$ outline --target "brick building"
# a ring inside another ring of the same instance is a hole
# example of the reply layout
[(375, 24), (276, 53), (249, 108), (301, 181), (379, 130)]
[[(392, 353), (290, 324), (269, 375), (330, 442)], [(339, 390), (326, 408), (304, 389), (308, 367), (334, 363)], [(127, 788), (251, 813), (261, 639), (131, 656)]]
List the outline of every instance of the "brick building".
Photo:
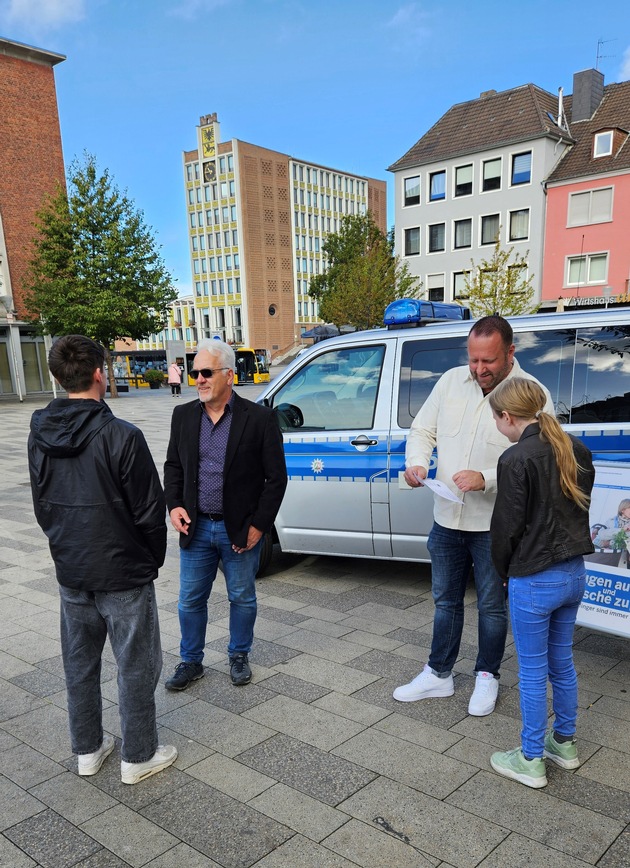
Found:
[(192, 274), (199, 338), (217, 335), (230, 342), (269, 350), (275, 359), (290, 353), (299, 342), (301, 333), (320, 321), (316, 302), (308, 294), (310, 278), (324, 270), (323, 243), (328, 233), (338, 231), (340, 218), (347, 214), (363, 214), (369, 209), (380, 228), (386, 232), (386, 182), (326, 167), (236, 139), (221, 142), (217, 114), (202, 116), (197, 131), (197, 149), (183, 153), (183, 163)]
[(23, 293), (31, 249), (32, 225), (46, 195), (53, 193), (57, 182), (65, 183), (64, 168), (53, 67), (66, 58), (62, 55), (0, 38), (0, 395), (35, 393), (49, 390), (51, 386), (46, 366), (44, 340), (35, 337), (31, 329), (23, 322)]

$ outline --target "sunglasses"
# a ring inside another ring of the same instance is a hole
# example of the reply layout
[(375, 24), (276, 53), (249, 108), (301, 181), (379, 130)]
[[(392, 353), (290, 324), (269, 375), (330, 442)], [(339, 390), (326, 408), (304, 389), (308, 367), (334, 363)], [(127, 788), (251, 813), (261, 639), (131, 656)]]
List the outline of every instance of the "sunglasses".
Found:
[(212, 369), (208, 369), (204, 368), (199, 370), (193, 369), (189, 372), (191, 377), (196, 381), (200, 374), (206, 379), (211, 379), (214, 373), (216, 373), (219, 371), (230, 370), (226, 367), (222, 367), (220, 368)]

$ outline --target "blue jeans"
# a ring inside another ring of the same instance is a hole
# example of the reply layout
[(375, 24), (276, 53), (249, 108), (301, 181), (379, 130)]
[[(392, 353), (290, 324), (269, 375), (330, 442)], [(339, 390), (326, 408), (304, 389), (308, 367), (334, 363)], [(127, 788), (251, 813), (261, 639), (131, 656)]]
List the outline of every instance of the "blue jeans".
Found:
[(230, 607), (230, 637), (228, 647), (228, 655), (243, 652), (248, 654), (251, 649), (257, 609), (255, 579), (259, 564), (261, 541), (250, 551), (239, 553), (234, 552), (223, 522), (218, 522), (199, 515), (194, 535), (188, 546), (180, 550), (180, 588), (178, 610), (181, 634), (180, 655), (183, 661), (199, 663), (203, 660), (208, 612), (208, 601), (221, 559)]
[(507, 630), (507, 611), (505, 588), (492, 563), (489, 532), (474, 532), (449, 529), (434, 523), (428, 539), (428, 547), (431, 557), (432, 579), (432, 593), (435, 605), (432, 645), (428, 665), (438, 677), (447, 677), (451, 672), (458, 655), (464, 622), (464, 598), (471, 566), (474, 566), (474, 577), (477, 595), (478, 621), (478, 652), (474, 672), (487, 671), (498, 677), (505, 646)]
[(126, 762), (145, 762), (153, 756), (158, 746), (154, 692), (162, 669), (162, 654), (154, 583), (150, 583), (128, 590), (105, 592), (82, 591), (59, 586), (61, 602), (60, 613), (62, 654), (66, 681), (72, 752), (79, 755), (96, 752), (103, 741), (101, 683), (101, 658), (105, 640), (109, 637), (118, 668), (119, 711), (122, 736), (121, 757)]
[(529, 576), (509, 578), (509, 596), (511, 623), (518, 657), (522, 722), (522, 751), (529, 759), (543, 757), (544, 738), (547, 725), (547, 676), (551, 684), (553, 693), (554, 729), (560, 735), (571, 736), (575, 734), (577, 717), (577, 678), (572, 655), (573, 634), (577, 613), (585, 588), (585, 574), (583, 557), (576, 557)]

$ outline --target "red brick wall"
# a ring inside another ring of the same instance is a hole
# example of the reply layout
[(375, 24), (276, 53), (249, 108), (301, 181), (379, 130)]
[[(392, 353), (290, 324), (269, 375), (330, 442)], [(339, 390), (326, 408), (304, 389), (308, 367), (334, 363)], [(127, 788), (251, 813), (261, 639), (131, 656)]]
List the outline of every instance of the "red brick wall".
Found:
[(64, 183), (64, 168), (53, 67), (0, 54), (0, 208), (7, 252), (7, 262), (17, 314), (22, 314), (22, 296), (27, 266), (32, 254), (31, 241), (34, 232), (32, 224), (46, 194), (54, 192), (56, 180)]

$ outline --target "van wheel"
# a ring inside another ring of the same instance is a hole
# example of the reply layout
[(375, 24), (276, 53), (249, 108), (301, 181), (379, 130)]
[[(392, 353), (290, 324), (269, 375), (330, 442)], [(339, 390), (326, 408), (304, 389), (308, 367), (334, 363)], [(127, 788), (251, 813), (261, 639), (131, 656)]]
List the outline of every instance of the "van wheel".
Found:
[(262, 539), (260, 554), (259, 567), (257, 573), (256, 578), (260, 578), (264, 575), (270, 564), (273, 552), (273, 533), (265, 533)]

